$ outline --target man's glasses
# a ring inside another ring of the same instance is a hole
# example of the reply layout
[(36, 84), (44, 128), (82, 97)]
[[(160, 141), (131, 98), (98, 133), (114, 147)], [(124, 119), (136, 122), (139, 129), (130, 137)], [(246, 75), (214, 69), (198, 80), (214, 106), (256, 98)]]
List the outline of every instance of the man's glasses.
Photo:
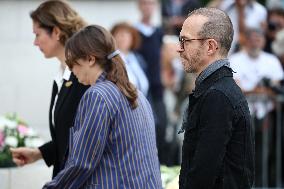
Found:
[(182, 37), (179, 37), (180, 48), (183, 50), (184, 50), (184, 43), (187, 42), (197, 40), (206, 40), (211, 38), (200, 38), (190, 39)]

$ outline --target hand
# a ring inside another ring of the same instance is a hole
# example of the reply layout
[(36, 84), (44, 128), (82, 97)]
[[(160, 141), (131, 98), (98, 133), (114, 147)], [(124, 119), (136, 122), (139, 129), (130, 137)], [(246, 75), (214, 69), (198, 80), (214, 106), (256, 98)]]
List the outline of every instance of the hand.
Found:
[(42, 155), (39, 149), (37, 148), (33, 149), (35, 148), (19, 147), (21, 148), (10, 148), (10, 152), (11, 151), (14, 163), (19, 166), (23, 166), (34, 162), (42, 158)]

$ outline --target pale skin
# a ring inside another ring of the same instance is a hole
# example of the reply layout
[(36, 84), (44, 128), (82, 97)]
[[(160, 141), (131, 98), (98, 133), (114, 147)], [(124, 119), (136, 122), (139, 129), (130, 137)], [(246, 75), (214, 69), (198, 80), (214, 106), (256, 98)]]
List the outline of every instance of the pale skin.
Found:
[(129, 30), (125, 29), (119, 29), (114, 35), (114, 37), (117, 42), (118, 49), (123, 52), (123, 54), (127, 55), (129, 52), (131, 47), (132, 41), (133, 43), (132, 35)]
[(10, 148), (10, 150), (12, 154), (14, 163), (18, 166), (23, 166), (34, 162), (40, 159), (42, 159), (42, 155), (39, 149), (37, 148), (33, 148), (22, 147), (18, 148)]
[(72, 71), (76, 77), (77, 77), (79, 82), (85, 85), (91, 85), (95, 84), (100, 75), (103, 73), (103, 69), (101, 68), (99, 64), (96, 63), (96, 58), (92, 56), (86, 59), (78, 59), (76, 64), (73, 65)]
[[(37, 22), (33, 22), (33, 33), (35, 34), (34, 45), (37, 46), (44, 55), (47, 58), (51, 58), (55, 57), (60, 61), (61, 65), (62, 71), (64, 70), (66, 66), (65, 61), (65, 49), (64, 45), (60, 43), (59, 38), (60, 40), (60, 30), (58, 27), (54, 27), (53, 31), (49, 34), (45, 29), (40, 28)], [(12, 155), (14, 163), (19, 166), (23, 166), (34, 162), (40, 159), (42, 159), (42, 155), (39, 149), (37, 148), (19, 147), (21, 148), (10, 148)]]
[(157, 5), (157, 0), (139, 0), (138, 3), (138, 7), (141, 13), (142, 19), (141, 21), (146, 25), (151, 25), (151, 20), (154, 13), (155, 9)]
[[(217, 60), (225, 58), (224, 56), (220, 55), (220, 48), (218, 42), (212, 38), (208, 38), (210, 39), (185, 41), (183, 50), (180, 46), (177, 51), (180, 55), (185, 72), (194, 73), (198, 75), (211, 64)], [(209, 18), (199, 15), (192, 15), (186, 19), (182, 27), (180, 34), (180, 38), (191, 39), (200, 39), (198, 34), (201, 29), (203, 25)]]

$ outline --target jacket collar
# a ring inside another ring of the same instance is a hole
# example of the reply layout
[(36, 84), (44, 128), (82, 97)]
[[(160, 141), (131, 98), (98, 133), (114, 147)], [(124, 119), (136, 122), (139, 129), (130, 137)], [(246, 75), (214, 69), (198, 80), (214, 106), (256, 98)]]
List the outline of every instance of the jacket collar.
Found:
[(217, 70), (223, 66), (225, 66), (230, 67), (230, 63), (229, 63), (228, 59), (221, 59), (216, 61), (211, 64), (199, 74), (197, 78), (196, 77), (195, 86), (201, 85), (199, 84), (208, 77)]
[[(63, 105), (66, 98), (70, 93), (70, 91), (73, 85), (75, 85), (72, 83), (76, 82), (77, 84), (77, 80), (75, 76), (72, 72), (70, 72), (70, 76), (68, 72), (67, 74), (69, 77), (68, 80), (65, 80), (65, 77), (63, 81), (62, 87), (59, 93), (57, 101), (55, 106), (54, 115), (54, 120), (58, 119), (57, 118), (58, 112), (62, 105)], [(67, 76), (66, 78), (67, 79)]]
[(215, 82), (224, 77), (233, 77), (232, 69), (226, 66), (222, 66), (205, 79), (198, 85), (196, 87), (194, 91), (193, 90), (193, 95), (196, 99), (197, 98), (203, 94), (208, 88), (212, 86)]

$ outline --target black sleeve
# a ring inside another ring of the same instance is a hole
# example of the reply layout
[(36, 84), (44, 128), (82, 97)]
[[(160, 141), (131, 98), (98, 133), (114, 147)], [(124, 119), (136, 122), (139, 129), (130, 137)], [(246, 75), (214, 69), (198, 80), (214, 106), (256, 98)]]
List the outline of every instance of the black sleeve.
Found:
[(54, 165), (56, 158), (56, 152), (55, 143), (54, 145), (53, 141), (49, 141), (51, 142), (48, 142), (39, 147), (39, 149), (45, 162), (47, 165), (48, 166)]

